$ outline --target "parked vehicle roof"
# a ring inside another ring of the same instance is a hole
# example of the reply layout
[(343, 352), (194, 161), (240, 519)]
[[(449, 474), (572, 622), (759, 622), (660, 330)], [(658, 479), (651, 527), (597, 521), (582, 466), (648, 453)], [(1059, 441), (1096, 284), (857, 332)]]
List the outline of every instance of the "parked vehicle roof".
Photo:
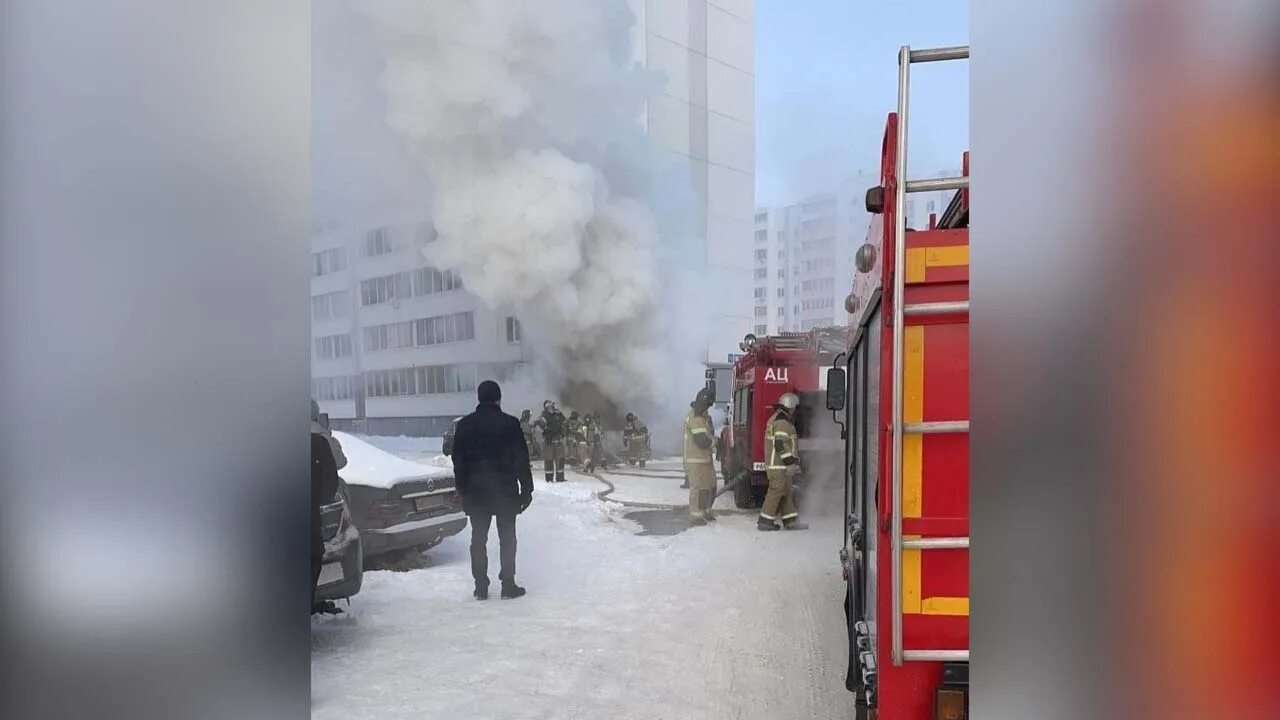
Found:
[(338, 473), (349, 484), (383, 488), (389, 488), (400, 482), (452, 476), (451, 466), (442, 467), (410, 461), (384, 451), (355, 436), (341, 432), (332, 433), (341, 444), (348, 461), (347, 465)]

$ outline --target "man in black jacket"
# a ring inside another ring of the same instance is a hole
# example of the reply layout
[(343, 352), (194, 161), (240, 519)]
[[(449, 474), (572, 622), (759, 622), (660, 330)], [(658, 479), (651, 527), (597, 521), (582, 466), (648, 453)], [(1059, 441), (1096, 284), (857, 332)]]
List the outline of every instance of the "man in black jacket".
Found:
[(488, 562), (486, 546), (490, 525), (496, 516), (500, 545), (502, 598), (516, 598), (525, 594), (525, 589), (514, 583), (516, 545), (515, 516), (525, 510), (532, 501), (533, 484), (527, 445), (518, 419), (500, 410), (501, 390), (496, 382), (485, 380), (477, 389), (479, 403), (475, 412), (464, 417), (457, 423), (452, 454), (456, 484), (472, 526), (471, 559), (476, 598), (482, 600), (488, 597)]

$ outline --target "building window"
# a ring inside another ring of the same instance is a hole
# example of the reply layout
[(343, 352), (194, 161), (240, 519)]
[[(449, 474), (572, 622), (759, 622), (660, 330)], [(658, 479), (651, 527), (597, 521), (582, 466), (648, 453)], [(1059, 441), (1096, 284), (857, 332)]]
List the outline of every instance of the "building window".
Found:
[(778, 252), (778, 259), (781, 260), (785, 259), (785, 249), (779, 249)]
[(312, 296), (312, 306), (313, 320), (321, 321), (331, 319), (347, 317), (349, 312), (348, 291), (337, 291), (328, 293)]
[(767, 211), (763, 212), (757, 212), (755, 215), (755, 222), (759, 223), (767, 221)]
[(785, 306), (779, 306), (777, 309), (777, 317), (781, 318), (785, 317)]
[(755, 258), (756, 262), (763, 263), (767, 261), (767, 250), (763, 249), (755, 250)]
[(327, 401), (348, 400), (354, 397), (357, 379), (350, 376), (331, 377), (313, 378), (312, 383), (312, 396), (318, 401)]
[(754, 240), (758, 243), (762, 243), (767, 241), (767, 234), (768, 234), (766, 229), (755, 230)]
[(442, 271), (433, 267), (427, 267), (416, 270), (413, 275), (414, 295), (419, 296), (434, 294), (464, 288), (461, 278), (455, 271)]
[(777, 298), (784, 298), (785, 296), (785, 288), (781, 287), (780, 286), (777, 290)]
[(755, 318), (763, 318), (767, 317), (767, 306), (755, 306)]
[(767, 288), (763, 287), (756, 287), (754, 290), (754, 297), (757, 299), (764, 299), (767, 295)]
[(766, 268), (756, 268), (755, 271), (755, 279), (762, 280), (767, 278), (768, 272)]
[(414, 321), (408, 321), (364, 328), (364, 351), (373, 352), (409, 348), (414, 346)]
[(392, 253), (394, 250), (387, 228), (380, 228), (369, 232), (366, 236), (364, 252), (366, 257), (370, 257)]
[(384, 303), (392, 300), (408, 298), (412, 296), (411, 275), (408, 271), (369, 279), (361, 281), (361, 306), (369, 306)]
[(317, 252), (312, 254), (312, 275), (317, 277), (342, 270), (347, 267), (347, 251), (345, 247), (336, 247)]
[(785, 269), (779, 269), (777, 273), (777, 278), (784, 281), (786, 276)]
[(343, 334), (316, 338), (314, 342), (315, 348), (315, 356), (319, 359), (325, 360), (351, 357), (353, 348), (350, 335)]
[(383, 397), (457, 393), (472, 391), (476, 388), (477, 368), (473, 365), (443, 365), (392, 369), (366, 372), (364, 380), (368, 397)]
[(767, 325), (755, 325), (755, 334), (758, 336), (763, 336), (767, 335)]
[(416, 332), (416, 346), (425, 346), (470, 340), (474, 338), (474, 315), (472, 311), (428, 318), (414, 321)]
[(505, 322), (506, 338), (508, 343), (520, 343), (522, 338), (521, 333), (521, 328), (519, 320), (513, 316), (507, 316)]

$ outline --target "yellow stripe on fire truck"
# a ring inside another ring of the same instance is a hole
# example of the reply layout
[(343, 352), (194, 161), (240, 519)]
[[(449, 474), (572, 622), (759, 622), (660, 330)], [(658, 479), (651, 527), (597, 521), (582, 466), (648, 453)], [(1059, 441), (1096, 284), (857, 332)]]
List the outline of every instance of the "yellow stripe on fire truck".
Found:
[[(921, 549), (903, 550), (902, 613), (907, 614), (969, 616), (969, 599), (964, 597), (922, 597), (922, 562)], [(904, 328), (903, 423), (918, 423), (923, 421), (924, 395), (924, 354), (926, 325), (911, 325)], [(914, 519), (923, 517), (923, 435), (906, 433), (903, 437), (903, 517)], [(964, 256), (967, 263), (967, 246), (962, 246), (965, 250)], [(919, 536), (903, 536), (909, 539), (919, 539)], [(933, 251), (941, 248), (926, 248)]]

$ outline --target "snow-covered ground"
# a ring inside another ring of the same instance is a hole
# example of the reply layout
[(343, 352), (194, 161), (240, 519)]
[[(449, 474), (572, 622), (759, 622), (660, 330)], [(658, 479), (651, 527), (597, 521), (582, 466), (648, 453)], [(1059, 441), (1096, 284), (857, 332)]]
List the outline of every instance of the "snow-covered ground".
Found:
[(571, 471), (568, 483), (547, 485), (537, 476), (534, 504), (519, 520), (518, 580), (530, 593), (514, 602), (497, 599), (497, 541), (490, 537), (490, 567), (495, 595), (486, 603), (472, 600), (467, 548), (469, 532), (450, 537), (427, 554), (426, 568), (406, 572), (370, 571), (346, 615), (313, 620), (313, 718), (537, 719), (852, 718), (852, 698), (843, 688), (846, 646), (842, 611), (843, 589), (836, 556), (839, 521), (807, 518), (815, 527), (802, 533), (758, 533), (753, 515), (724, 515), (716, 524), (669, 535), (641, 535), (620, 504), (594, 499), (602, 484)]

